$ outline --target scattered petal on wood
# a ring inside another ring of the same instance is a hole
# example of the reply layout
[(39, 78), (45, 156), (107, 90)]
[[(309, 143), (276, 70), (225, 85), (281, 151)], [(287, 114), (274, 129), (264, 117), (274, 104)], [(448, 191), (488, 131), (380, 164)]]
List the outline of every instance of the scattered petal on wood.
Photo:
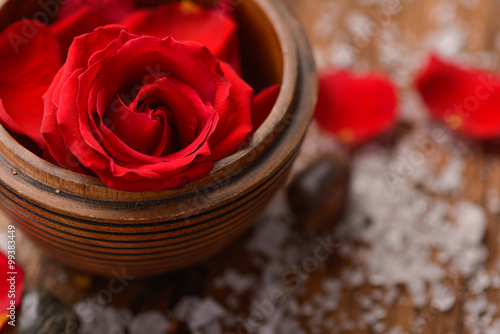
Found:
[(343, 142), (351, 146), (355, 146), (378, 135), (387, 130), (394, 124), (397, 118), (397, 104), (396, 89), (390, 80), (381, 75), (371, 74), (364, 76), (358, 76), (344, 70), (333, 72), (320, 75), (319, 97), (315, 116), (321, 126), (330, 132)]
[(500, 105), (500, 76), (489, 72), (477, 69), (464, 67), (451, 63), (432, 55), (427, 64), (421, 71), (416, 81), (417, 88), (431, 115), (459, 133), (472, 137), (482, 139), (488, 139), (500, 136), (500, 115), (499, 111)]

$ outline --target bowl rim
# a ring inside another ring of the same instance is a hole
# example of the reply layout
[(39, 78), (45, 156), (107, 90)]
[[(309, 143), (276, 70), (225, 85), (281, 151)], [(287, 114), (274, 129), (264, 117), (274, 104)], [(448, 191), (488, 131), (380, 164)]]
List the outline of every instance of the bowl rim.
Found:
[[(45, 186), (63, 192), (95, 200), (131, 201), (149, 199), (161, 199), (181, 196), (206, 187), (214, 186), (238, 174), (246, 167), (269, 149), (269, 144), (275, 141), (284, 129), (278, 124), (285, 122), (295, 98), (294, 93), (299, 78), (298, 53), (294, 37), (285, 18), (289, 13), (288, 9), (282, 8), (269, 0), (251, 0), (256, 4), (272, 26), (282, 52), (283, 62), (283, 71), (280, 94), (270, 114), (261, 126), (256, 130), (247, 146), (232, 154), (216, 162), (213, 169), (209, 175), (201, 180), (187, 184), (183, 189), (141, 192), (130, 192), (111, 189), (102, 182), (98, 177), (82, 174), (68, 170), (53, 164), (37, 156), (19, 143), (0, 124), (0, 154), (13, 164), (16, 173), (21, 172)], [(261, 150), (256, 154), (257, 149)]]

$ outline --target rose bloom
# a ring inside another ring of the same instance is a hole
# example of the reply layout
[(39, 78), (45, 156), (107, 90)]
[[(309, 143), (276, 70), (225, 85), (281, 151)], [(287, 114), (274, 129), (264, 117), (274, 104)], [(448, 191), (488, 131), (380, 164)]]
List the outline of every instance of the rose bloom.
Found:
[(187, 183), (205, 177), (212, 169), (214, 162), (234, 152), (252, 130), (251, 115), (253, 91), (228, 64), (218, 61), (206, 47), (194, 42), (180, 43), (170, 37), (162, 39), (155, 37), (130, 34), (118, 26), (105, 26), (75, 39), (69, 50), (66, 62), (58, 73), (44, 96), (45, 110), (41, 130), (49, 151), (59, 165), (72, 169), (80, 167), (77, 162), (96, 173), (110, 188), (139, 191), (181, 188)]
[(237, 35), (237, 24), (231, 16), (187, 2), (166, 4), (157, 8), (132, 10), (129, 1), (103, 7), (99, 1), (91, 1), (85, 6), (73, 6), (70, 0), (62, 6), (60, 17), (50, 25), (30, 20), (17, 21), (0, 34), (0, 64), (4, 64), (0, 72), (0, 122), (27, 148), (62, 167), (78, 172), (97, 176), (110, 188), (127, 191), (149, 191), (178, 189), (209, 174), (215, 162), (237, 151), (268, 116), (279, 93), (280, 85), (275, 85), (263, 90), (253, 99), (254, 91), (239, 75), (241, 68)]

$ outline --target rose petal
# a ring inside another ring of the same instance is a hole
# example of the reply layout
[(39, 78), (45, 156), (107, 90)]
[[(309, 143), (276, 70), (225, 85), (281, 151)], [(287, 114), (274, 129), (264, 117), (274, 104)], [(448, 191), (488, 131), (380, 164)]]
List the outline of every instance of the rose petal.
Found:
[(484, 139), (500, 136), (500, 90), (500, 76), (495, 74), (477, 69), (461, 67), (443, 60), (433, 55), (418, 77), (416, 83), (417, 88), (423, 100), (427, 105), (432, 116), (458, 132), (472, 137)]
[(204, 109), (204, 104), (196, 93), (191, 87), (179, 80), (173, 77), (165, 77), (147, 86), (143, 87), (137, 96), (134, 102), (134, 108), (137, 108), (137, 101), (147, 97), (154, 98), (159, 105), (168, 105), (173, 110), (184, 110), (173, 115), (178, 132), (181, 147), (185, 147), (194, 141), (197, 135), (196, 131), (198, 126), (198, 121), (199, 115), (197, 111)]
[(97, 27), (105, 25), (105, 22), (97, 12), (86, 7), (84, 7), (61, 20), (58, 21), (51, 25), (51, 29), (57, 37), (61, 45), (61, 51), (62, 59), (66, 59), (67, 52), (74, 38), (83, 34), (92, 32)]
[(144, 113), (132, 111), (126, 106), (122, 104), (112, 113), (107, 113), (110, 125), (112, 125), (112, 132), (123, 141), (123, 143), (132, 149), (147, 155), (152, 155), (156, 150), (160, 142), (164, 148), (165, 144), (165, 139), (161, 137), (168, 130), (168, 123), (166, 113), (156, 113), (156, 116), (148, 115)]
[(195, 3), (188, 1), (181, 1), (183, 2), (166, 4), (156, 8), (136, 10), (120, 23), (130, 31), (130, 32), (143, 35), (149, 35), (162, 38), (170, 36), (180, 41), (194, 41), (205, 45), (217, 58), (229, 63), (240, 73), (241, 69), (237, 32), (237, 23), (228, 15), (220, 11), (212, 9), (205, 9)]
[(100, 14), (105, 25), (108, 24), (116, 23), (125, 18), (134, 8), (134, 2), (131, 0), (66, 0), (61, 2), (58, 13), (56, 17), (56, 22), (65, 19), (79, 11), (83, 8), (87, 8)]
[(355, 145), (372, 138), (385, 131), (393, 125), (397, 117), (397, 104), (396, 91), (392, 82), (383, 76), (372, 74), (365, 76), (358, 76), (342, 70), (331, 73), (324, 73), (320, 75), (320, 82), (318, 102), (316, 109), (315, 116), (321, 126), (337, 137), (346, 144)]
[(36, 21), (24, 20), (15, 23), (8, 27), (0, 36), (0, 63), (3, 67), (0, 71), (0, 119), (3, 125), (12, 131), (29, 137), (42, 148), (45, 148), (45, 142), (40, 131), (44, 110), (42, 96), (48, 88), (52, 80), (62, 64), (58, 51), (59, 45), (53, 33), (46, 26)]
[[(230, 65), (224, 62), (214, 61), (213, 56), (209, 50), (201, 44), (192, 42), (184, 42), (207, 65), (217, 88), (214, 102), (214, 106), (220, 118), (217, 129), (210, 139), (210, 145), (212, 148), (212, 154), (211, 158), (217, 160), (235, 152), (241, 144), (248, 136), (252, 129), (251, 114), (251, 106), (253, 99), (253, 90), (236, 72)], [(238, 109), (238, 113), (232, 112)]]
[[(132, 73), (137, 73), (137, 79), (142, 79), (137, 84), (144, 84), (143, 78), (151, 75), (172, 76), (189, 83), (197, 92), (203, 101), (214, 101), (215, 89), (211, 74), (205, 63), (200, 60), (186, 45), (179, 43), (172, 38), (166, 38), (162, 40), (157, 38), (146, 36), (139, 38), (135, 38), (131, 39), (122, 45), (116, 53), (107, 56), (105, 62), (101, 62), (96, 66), (98, 62), (92, 63), (88, 70), (97, 72), (103, 70), (104, 73), (116, 73), (113, 83), (118, 84), (126, 84), (125, 80), (129, 80), (133, 77)], [(137, 49), (141, 49), (142, 56), (138, 58), (137, 53)], [(127, 68), (127, 73), (123, 73), (123, 68)], [(151, 64), (157, 65), (152, 67)], [(128, 34), (124, 30), (123, 33)]]
[(235, 71), (229, 64), (222, 62), (220, 64), (226, 80), (231, 84), (229, 97), (227, 98), (229, 103), (228, 112), (223, 116), (219, 114), (221, 117), (225, 116), (225, 121), (220, 121), (219, 125), (210, 139), (210, 145), (212, 153), (211, 159), (218, 160), (223, 158), (235, 152), (241, 144), (248, 136), (252, 130), (251, 113), (254, 91)]
[(59, 101), (54, 98), (54, 93), (58, 87), (58, 85), (53, 83), (59, 83), (64, 70), (62, 68), (56, 75), (51, 85), (44, 96), (44, 102), (45, 110), (41, 125), (41, 132), (49, 153), (52, 158), (62, 167), (81, 173), (86, 173), (78, 161), (69, 150), (65, 144), (62, 136), (60, 133), (56, 115), (57, 107)]
[(64, 141), (57, 119), (57, 113), (60, 102), (62, 89), (67, 80), (62, 80), (62, 78), (68, 78), (73, 73), (79, 69), (84, 68), (94, 52), (87, 45), (92, 45), (98, 49), (105, 49), (109, 42), (119, 38), (122, 28), (117, 26), (107, 26), (102, 28), (98, 28), (92, 33), (80, 36), (75, 39), (68, 52), (68, 59), (55, 78), (44, 96), (45, 113), (44, 114), (41, 128), (41, 132), (51, 154), (60, 166), (79, 172), (84, 173), (85, 171), (78, 161), (70, 151)]
[(252, 118), (253, 132), (255, 132), (264, 122), (266, 120), (275, 104), (280, 92), (281, 85), (277, 84), (264, 89), (256, 95), (253, 103), (252, 110)]
[[(145, 36), (138, 39), (131, 39), (118, 50), (116, 54), (112, 54), (103, 61), (93, 63), (91, 67), (78, 77), (79, 85), (73, 81), (68, 87), (91, 93), (96, 90), (92, 88), (94, 84), (93, 79), (101, 69), (114, 74), (112, 83), (120, 85), (125, 83), (125, 78), (136, 70), (140, 73), (144, 73), (149, 64), (159, 64), (168, 74), (190, 83), (202, 100), (210, 101), (214, 99), (214, 84), (207, 69), (189, 48), (170, 38), (162, 40), (153, 37)], [(74, 101), (75, 92), (68, 90), (64, 95), (68, 96), (74, 100), (63, 103), (58, 112), (57, 120), (66, 144), (76, 156), (85, 157), (83, 164), (92, 169), (105, 168), (109, 158), (102, 146), (90, 129), (88, 122), (88, 110), (95, 104), (92, 99), (90, 103), (83, 94), (78, 96), (78, 101)], [(140, 56), (136, 56), (138, 48), (144, 53)], [(77, 109), (84, 111), (78, 115), (73, 111)], [(127, 68), (130, 72), (123, 73), (123, 68)], [(100, 155), (105, 161), (97, 158), (96, 154)], [(191, 143), (199, 147), (197, 142)], [(81, 142), (86, 143), (91, 149), (85, 145)], [(185, 152), (181, 150), (177, 154)], [(73, 74), (70, 79), (75, 78)], [(179, 59), (183, 60), (180, 64)]]

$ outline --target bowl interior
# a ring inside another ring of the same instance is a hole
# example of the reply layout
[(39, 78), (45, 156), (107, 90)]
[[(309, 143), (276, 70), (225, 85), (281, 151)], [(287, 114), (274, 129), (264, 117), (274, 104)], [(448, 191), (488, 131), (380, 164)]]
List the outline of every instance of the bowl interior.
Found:
[[(216, 187), (220, 182), (236, 175), (259, 158), (277, 138), (282, 128), (278, 125), (284, 122), (294, 98), (294, 91), (297, 78), (297, 56), (292, 37), (288, 29), (287, 24), (274, 7), (262, 0), (233, 0), (227, 2), (233, 5), (230, 9), (238, 20), (244, 77), (257, 91), (272, 84), (281, 83), (282, 87), (279, 97), (269, 117), (253, 136), (247, 146), (234, 154), (215, 163), (214, 169), (207, 178), (187, 185), (183, 190), (137, 193), (110, 190), (96, 177), (79, 174), (59, 167), (45, 161), (23, 147), (4, 129), (0, 128), (0, 141), (3, 145), (2, 151), (12, 163), (28, 175), (38, 180), (45, 186), (72, 194), (98, 200), (120, 200), (131, 201), (182, 196), (190, 192), (206, 187)], [(34, 13), (41, 10), (36, 1), (27, 0), (22, 7), (19, 1), (9, 0), (0, 9), (0, 29), (23, 17), (33, 17)], [(139, 6), (150, 6), (169, 1), (148, 0), (137, 0)], [(199, 1), (206, 6), (214, 6), (212, 1)]]

